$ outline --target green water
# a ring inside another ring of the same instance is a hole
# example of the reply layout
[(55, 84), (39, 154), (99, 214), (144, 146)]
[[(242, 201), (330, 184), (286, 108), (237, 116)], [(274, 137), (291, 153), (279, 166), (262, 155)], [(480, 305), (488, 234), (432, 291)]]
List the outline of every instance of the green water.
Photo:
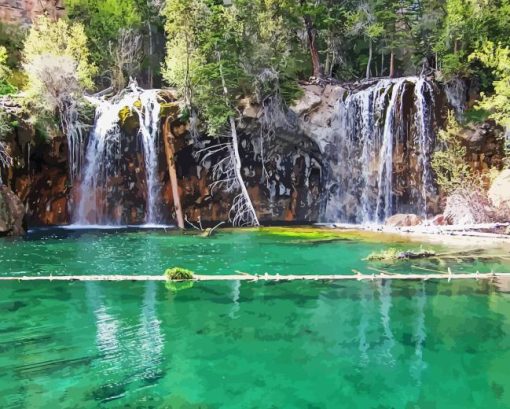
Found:
[[(237, 282), (197, 283), (177, 291), (162, 282), (69, 283), (57, 282), (2, 282), (0, 291), (0, 408), (330, 408), (417, 409), (463, 408), (510, 408), (510, 284), (469, 281), (437, 282), (321, 282), (259, 283)], [(375, 239), (325, 241), (267, 232), (223, 233), (211, 239), (154, 232), (46, 235), (37, 239), (0, 240), (0, 274), (160, 274), (168, 266), (181, 265), (202, 273), (212, 274), (236, 272), (295, 274), (350, 274), (353, 268), (368, 272), (369, 263), (361, 260), (369, 253), (390, 246)], [(413, 271), (411, 265), (468, 271), (508, 270), (507, 266), (495, 260), (475, 264), (464, 259), (446, 263), (428, 260), (375, 265), (393, 271)], [(402, 241), (390, 245), (401, 248), (420, 248), (420, 244)], [(441, 251), (453, 250), (448, 246), (423, 245)]]
[[(405, 249), (418, 249), (423, 245), (400, 238), (398, 242), (382, 243), (384, 236), (369, 237), (360, 242), (355, 235), (346, 235), (349, 239), (337, 239), (326, 237), (282, 235), (279, 230), (262, 231), (221, 233), (211, 238), (162, 232), (102, 233), (69, 233), (57, 236), (50, 234), (37, 239), (21, 240), (0, 240), (0, 275), (52, 275), (119, 274), (154, 275), (162, 274), (166, 268), (177, 266), (188, 268), (200, 274), (233, 274), (237, 271), (257, 274), (352, 274), (353, 269), (368, 273), (374, 273), (368, 267), (383, 268), (389, 271), (426, 273), (426, 270), (417, 269), (412, 266), (444, 271), (450, 266), (454, 272), (471, 272), (510, 271), (510, 264), (487, 259), (483, 264), (464, 259), (444, 261), (432, 260), (415, 260), (411, 262), (385, 263), (368, 263), (362, 260), (372, 252), (391, 247)], [(424, 248), (442, 252), (460, 249), (437, 245), (423, 244)]]
[(273, 284), (251, 283), (199, 283), (175, 294), (165, 289), (164, 283), (8, 283), (0, 287), (0, 309), (4, 318), (0, 323), (0, 407), (5, 408), (413, 408), (504, 408), (510, 407), (510, 296), (492, 285), (482, 282), (420, 283), (388, 282), (366, 282), (331, 283), (303, 282)]

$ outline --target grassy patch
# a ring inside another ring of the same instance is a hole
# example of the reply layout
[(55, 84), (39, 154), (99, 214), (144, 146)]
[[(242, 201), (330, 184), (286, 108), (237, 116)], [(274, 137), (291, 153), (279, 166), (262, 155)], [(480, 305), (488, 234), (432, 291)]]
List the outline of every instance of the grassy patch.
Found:
[(244, 229), (258, 231), (265, 234), (289, 238), (302, 241), (314, 242), (340, 240), (362, 241), (365, 242), (405, 243), (410, 241), (408, 237), (393, 234), (353, 229), (336, 229), (316, 227), (261, 227), (263, 228)]

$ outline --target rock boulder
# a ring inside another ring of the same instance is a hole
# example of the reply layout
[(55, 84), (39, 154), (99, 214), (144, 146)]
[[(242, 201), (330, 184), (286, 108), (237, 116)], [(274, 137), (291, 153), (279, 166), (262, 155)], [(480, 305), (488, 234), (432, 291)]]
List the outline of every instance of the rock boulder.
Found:
[(422, 218), (414, 214), (395, 214), (387, 219), (385, 223), (386, 226), (397, 227), (407, 227), (419, 225), (423, 222)]
[(493, 182), (489, 190), (488, 194), (492, 204), (498, 208), (506, 207), (510, 208), (510, 169), (506, 169), (499, 174)]

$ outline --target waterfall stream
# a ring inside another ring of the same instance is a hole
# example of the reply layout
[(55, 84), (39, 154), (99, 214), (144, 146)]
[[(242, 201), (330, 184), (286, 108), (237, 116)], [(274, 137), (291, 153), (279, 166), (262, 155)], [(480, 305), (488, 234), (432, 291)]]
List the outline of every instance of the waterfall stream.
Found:
[(344, 99), (338, 102), (337, 117), (332, 125), (335, 133), (330, 150), (332, 169), (330, 177), (330, 193), (326, 208), (326, 220), (356, 223), (379, 223), (397, 212), (412, 212), (426, 217), (430, 203), (427, 199), (435, 192), (430, 161), (434, 149), (436, 121), (435, 115), (435, 85), (424, 78), (412, 77), (396, 79), (384, 79), (365, 85), (365, 88), (352, 92)]
[[(120, 100), (114, 101), (99, 100), (95, 101), (97, 105), (93, 130), (90, 134), (85, 156), (85, 162), (81, 172), (81, 182), (78, 186), (77, 202), (73, 214), (73, 222), (77, 225), (118, 225), (124, 223), (122, 197), (122, 189), (118, 189), (115, 182), (122, 178), (121, 169), (123, 156), (126, 149), (123, 145), (123, 132), (120, 125), (122, 112), (127, 109), (134, 111), (138, 116), (139, 127), (138, 134), (143, 150), (146, 189), (145, 220), (147, 224), (160, 224), (160, 215), (158, 210), (160, 191), (158, 176), (159, 137), (160, 119), (160, 105), (157, 99), (157, 90), (141, 91), (134, 87), (130, 91), (124, 94)], [(135, 187), (132, 181), (127, 188), (131, 190)]]

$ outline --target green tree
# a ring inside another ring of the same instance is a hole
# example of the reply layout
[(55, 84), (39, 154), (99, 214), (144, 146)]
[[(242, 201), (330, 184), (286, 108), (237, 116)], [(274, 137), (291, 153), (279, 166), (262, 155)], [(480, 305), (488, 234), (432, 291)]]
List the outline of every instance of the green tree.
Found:
[(41, 17), (32, 26), (24, 44), (23, 55), (23, 65), (28, 78), (24, 96), (34, 121), (44, 125), (45, 129), (54, 128), (55, 115), (59, 121), (61, 130), (70, 137), (75, 134), (78, 124), (77, 112), (83, 103), (83, 95), (85, 90), (90, 90), (94, 88), (93, 78), (96, 72), (96, 68), (90, 61), (90, 55), (87, 45), (87, 39), (83, 26), (79, 23), (69, 23), (65, 20), (52, 21), (45, 17)]
[(479, 107), (490, 112), (493, 119), (497, 121), (500, 125), (510, 128), (510, 46), (497, 45), (491, 41), (486, 41), (474, 53), (470, 55), (470, 60), (478, 60), (491, 70), (496, 79), (493, 84), (493, 92), (490, 94), (482, 94), (482, 98), (479, 103)]
[(446, 128), (438, 132), (438, 140), (443, 145), (443, 149), (434, 152), (431, 163), (436, 176), (436, 180), (439, 186), (447, 193), (453, 192), (460, 188), (466, 188), (472, 185), (474, 180), (471, 169), (466, 162), (466, 148), (462, 143), (460, 135), (462, 131), (462, 128), (457, 121), (453, 113), (449, 112)]
[(117, 89), (125, 86), (129, 76), (138, 76), (144, 67), (147, 72), (147, 84), (152, 87), (154, 72), (158, 70), (160, 60), (154, 57), (158, 55), (155, 37), (159, 36), (162, 30), (162, 20), (159, 14), (160, 10), (156, 2), (148, 0), (66, 0), (66, 7), (69, 21), (81, 22), (85, 28), (86, 33), (89, 40), (92, 60), (99, 68), (99, 81), (105, 84), (110, 83)]

